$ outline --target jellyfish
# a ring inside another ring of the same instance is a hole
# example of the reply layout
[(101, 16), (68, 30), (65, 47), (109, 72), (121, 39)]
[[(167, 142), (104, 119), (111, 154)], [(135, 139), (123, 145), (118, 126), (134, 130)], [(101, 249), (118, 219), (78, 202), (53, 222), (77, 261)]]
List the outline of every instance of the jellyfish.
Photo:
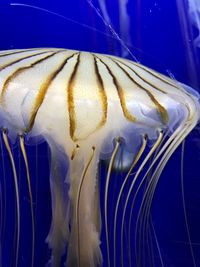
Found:
[[(26, 146), (33, 140), (46, 140), (51, 152), (51, 168), (50, 179), (52, 207), (52, 221), (47, 241), (51, 250), (51, 257), (47, 266), (60, 267), (62, 255), (66, 255), (66, 266), (73, 267), (91, 267), (102, 266), (103, 260), (100, 244), (100, 236), (103, 225), (106, 237), (107, 259), (107, 266), (128, 266), (124, 263), (125, 221), (126, 214), (129, 210), (127, 205), (131, 205), (128, 227), (129, 259), (129, 265), (143, 266), (141, 254), (136, 245), (135, 254), (131, 247), (131, 222), (137, 196), (143, 184), (146, 184), (138, 214), (135, 230), (137, 239), (137, 234), (147, 230), (150, 217), (150, 209), (157, 183), (167, 162), (175, 150), (198, 123), (200, 115), (199, 95), (192, 89), (174, 80), (135, 62), (114, 56), (63, 49), (47, 48), (27, 49), (0, 51), (0, 109), (2, 137), (10, 159), (15, 187), (17, 218), (16, 222), (17, 230), (15, 267), (18, 263), (20, 235), (20, 195), (14, 159), (12, 153), (12, 144), (18, 139), (26, 168), (27, 184), (29, 192), (32, 228), (32, 257), (30, 266), (34, 266), (34, 216), (29, 159), (26, 153)], [(124, 169), (126, 170), (114, 208), (114, 214), (112, 223), (109, 219), (109, 195), (112, 172), (117, 169), (116, 161), (122, 148), (124, 153)], [(102, 207), (100, 200), (98, 165), (103, 158), (108, 164)], [(120, 241), (121, 251), (116, 250), (117, 228), (120, 228)], [(122, 217), (119, 213), (119, 204), (123, 202)], [(143, 221), (143, 228), (139, 230), (139, 220)], [(120, 263), (117, 262), (117, 253), (121, 254)], [(112, 239), (109, 230), (111, 224), (113, 228)], [(128, 184), (128, 191), (124, 190)]]
[[(198, 30), (199, 31), (200, 29), (200, 7), (198, 1), (188, 1), (188, 5), (189, 9), (188, 11), (190, 19), (192, 23)], [(194, 42), (197, 47), (199, 47), (200, 45), (200, 39), (199, 34), (198, 32), (198, 36), (195, 38)]]

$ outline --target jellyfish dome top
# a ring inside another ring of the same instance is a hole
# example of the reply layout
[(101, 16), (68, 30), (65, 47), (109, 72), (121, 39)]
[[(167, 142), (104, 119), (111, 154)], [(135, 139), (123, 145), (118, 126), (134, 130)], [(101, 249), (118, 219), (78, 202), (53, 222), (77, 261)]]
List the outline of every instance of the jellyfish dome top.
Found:
[[(148, 216), (148, 212), (158, 180), (167, 161), (178, 146), (197, 124), (200, 117), (199, 95), (182, 84), (133, 61), (112, 56), (93, 53), (51, 48), (39, 48), (41, 49), (12, 50), (0, 52), (0, 105), (1, 127), (4, 141), (10, 157), (14, 176), (17, 208), (16, 266), (17, 266), (20, 234), (20, 212), (18, 182), (10, 145), (13, 139), (20, 138), (20, 143), (27, 169), (30, 198), (32, 204), (32, 197), (27, 157), (25, 147), (33, 138), (41, 137), (48, 142), (51, 152), (51, 171), (50, 180), (52, 199), (52, 224), (47, 240), (53, 254), (49, 262), (49, 266), (60, 266), (62, 256), (66, 254), (66, 266), (90, 267), (101, 266), (103, 260), (100, 247), (101, 217), (100, 213), (98, 165), (100, 159), (109, 159), (105, 189), (103, 213), (103, 220), (106, 234), (107, 256), (107, 266), (116, 266), (116, 224), (118, 217), (118, 209), (127, 181), (130, 180), (130, 187), (126, 196), (121, 226), (122, 257), (120, 266), (124, 266), (123, 258), (124, 226), (125, 215), (132, 190), (143, 169), (154, 153), (154, 157), (142, 178), (143, 182), (148, 174), (152, 170), (145, 192), (142, 204), (145, 220)], [(110, 178), (119, 149), (123, 145), (125, 154), (131, 155), (132, 161), (128, 168), (128, 173), (123, 181), (115, 207), (113, 224), (114, 230), (111, 244), (108, 232), (108, 195)], [(34, 217), (33, 208), (31, 203), (32, 217), (32, 267), (34, 263)], [(144, 152), (145, 154), (134, 176), (130, 174)], [(114, 247), (114, 255), (110, 255), (110, 246)], [(62, 165), (67, 166), (67, 172), (62, 171)]]

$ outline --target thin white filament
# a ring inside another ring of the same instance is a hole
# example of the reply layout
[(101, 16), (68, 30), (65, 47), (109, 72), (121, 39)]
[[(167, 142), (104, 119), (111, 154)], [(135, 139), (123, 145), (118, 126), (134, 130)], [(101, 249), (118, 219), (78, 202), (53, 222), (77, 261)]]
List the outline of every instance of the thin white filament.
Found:
[(157, 249), (158, 251), (161, 264), (162, 267), (164, 267), (164, 262), (163, 261), (161, 252), (158, 240), (155, 230), (152, 220), (151, 219), (151, 223), (153, 231), (154, 236), (156, 243)]
[(123, 40), (124, 39), (121, 39), (117, 32), (116, 32), (110, 23), (101, 15), (100, 11), (96, 8), (91, 0), (86, 0), (87, 2), (90, 6), (95, 11), (98, 16), (102, 21), (104, 24), (109, 30), (116, 40), (118, 40), (121, 45), (136, 62), (138, 62), (137, 58), (135, 57), (126, 44)]
[(25, 7), (35, 9), (39, 11), (45, 12), (49, 14), (53, 15), (70, 22), (76, 24), (85, 28), (101, 34), (108, 37), (117, 40), (119, 39), (112, 35), (99, 30), (98, 29), (88, 25), (84, 23), (79, 22), (73, 19), (67, 17), (63, 15), (53, 11), (37, 6), (33, 5), (26, 4), (13, 2), (14, 3), (10, 3), (10, 6), (14, 6)]

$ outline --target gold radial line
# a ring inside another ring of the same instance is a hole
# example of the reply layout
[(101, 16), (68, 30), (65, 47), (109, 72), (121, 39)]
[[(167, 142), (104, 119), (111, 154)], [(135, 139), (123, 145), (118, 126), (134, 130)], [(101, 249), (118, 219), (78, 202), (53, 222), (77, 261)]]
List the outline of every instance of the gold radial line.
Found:
[(171, 80), (166, 79), (168, 78), (155, 71), (150, 71), (152, 70), (148, 68), (134, 62), (134, 66), (135, 65), (139, 68), (145, 71), (154, 77), (165, 83), (169, 85), (177, 88), (178, 89), (179, 89), (177, 85), (172, 82), (169, 81)]
[(8, 67), (9, 67), (26, 59), (37, 56), (47, 53), (51, 52), (53, 51), (44, 51), (46, 52), (42, 52), (34, 54), (30, 54), (15, 60), (5, 64), (1, 66), (0, 67), (0, 71), (1, 71), (7, 68)]
[[(166, 92), (159, 88), (154, 85), (156, 84), (153, 84), (149, 81), (148, 81), (143, 77), (139, 74), (138, 73), (135, 69), (132, 68), (128, 65), (120, 60), (111, 58), (112, 57), (109, 57), (114, 63), (118, 65), (121, 69), (127, 73), (119, 64), (119, 63), (123, 65), (129, 69), (139, 78), (146, 83), (153, 87), (157, 90), (164, 94), (166, 94)], [(141, 69), (145, 71), (142, 67)], [(140, 66), (135, 65), (138, 67)], [(135, 81), (134, 81), (135, 83), (137, 82)], [(151, 75), (150, 72), (149, 74)], [(128, 75), (130, 76), (129, 73)]]
[(98, 87), (101, 100), (102, 107), (103, 113), (102, 119), (100, 123), (98, 128), (102, 126), (106, 123), (107, 117), (107, 107), (108, 109), (107, 97), (104, 86), (102, 77), (101, 77), (98, 66), (97, 61), (95, 55), (93, 55), (94, 59), (94, 65), (96, 77)]
[[(132, 78), (130, 74), (117, 62), (115, 60), (111, 59), (125, 74), (129, 79), (141, 89), (146, 92), (149, 97), (156, 107), (161, 117), (162, 122), (165, 124), (167, 124), (169, 117), (168, 119), (168, 114), (165, 108), (158, 102), (153, 94), (148, 90), (142, 86)], [(133, 70), (128, 66), (126, 65), (127, 67), (131, 69), (131, 71), (137, 75), (134, 70)]]
[(105, 62), (98, 57), (97, 57), (102, 63), (106, 68), (111, 77), (112, 77), (113, 81), (114, 84), (117, 90), (118, 95), (120, 100), (121, 105), (124, 115), (129, 121), (136, 122), (136, 117), (131, 114), (127, 108), (126, 103), (125, 97), (124, 94), (123, 89), (118, 82), (116, 77), (115, 76), (112, 72), (111, 70)]
[(15, 71), (9, 76), (8, 77), (5, 82), (2, 89), (0, 97), (0, 101), (2, 104), (3, 100), (3, 97), (8, 88), (9, 84), (21, 74), (27, 70), (28, 70), (34, 67), (38, 64), (41, 63), (51, 57), (60, 52), (62, 51), (57, 51), (40, 59), (32, 63), (27, 66), (21, 67)]
[(8, 49), (8, 53), (2, 54), (0, 54), (0, 57), (3, 57), (12, 55), (25, 52), (29, 51), (33, 51), (40, 50), (42, 49), (37, 49), (34, 48), (30, 49), (25, 49), (17, 51), (9, 52), (9, 51)]
[(40, 88), (35, 100), (31, 113), (29, 122), (27, 131), (30, 131), (32, 128), (34, 124), (37, 113), (43, 102), (46, 94), (49, 88), (53, 81), (57, 76), (63, 69), (67, 63), (69, 59), (73, 57), (73, 56), (78, 53), (75, 53), (70, 56), (64, 59), (63, 61), (58, 68), (51, 73), (43, 83)]
[(74, 96), (74, 88), (76, 77), (76, 76), (80, 61), (80, 52), (77, 57), (77, 61), (74, 67), (73, 71), (69, 80), (69, 82), (67, 88), (67, 96), (68, 108), (70, 128), (69, 131), (70, 131), (70, 135), (73, 141), (77, 141), (77, 140), (74, 135), (76, 127), (76, 118), (75, 113)]

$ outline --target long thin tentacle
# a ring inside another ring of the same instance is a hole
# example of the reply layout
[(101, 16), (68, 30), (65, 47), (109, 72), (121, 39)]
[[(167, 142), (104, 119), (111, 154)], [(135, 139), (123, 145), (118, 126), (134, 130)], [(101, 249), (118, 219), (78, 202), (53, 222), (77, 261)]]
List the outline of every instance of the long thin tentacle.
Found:
[(35, 266), (34, 265), (34, 255), (35, 237), (35, 228), (34, 217), (33, 202), (32, 191), (31, 187), (30, 174), (28, 162), (27, 156), (24, 144), (24, 138), (21, 134), (20, 136), (20, 146), (23, 156), (26, 168), (27, 180), (29, 193), (30, 201), (31, 216), (32, 230), (32, 248), (31, 267)]
[(0, 177), (0, 266), (2, 266), (2, 237), (3, 231), (2, 233), (3, 225), (3, 215), (2, 217), (3, 213), (3, 199), (2, 186), (2, 182)]
[[(133, 203), (132, 201), (132, 206), (134, 206), (135, 201), (140, 189), (142, 185), (146, 179), (146, 178), (152, 169), (155, 164), (159, 159), (161, 156), (167, 149), (171, 144), (176, 137), (180, 134), (183, 129), (183, 125), (180, 125), (172, 135), (166, 142), (160, 150), (156, 156), (153, 161), (150, 165), (142, 179), (138, 187), (134, 196)], [(156, 143), (147, 156), (147, 157), (152, 155), (152, 154), (158, 147), (163, 139), (164, 138), (161, 138), (158, 144)], [(136, 243), (137, 237), (135, 240), (135, 249), (136, 261), (138, 261), (137, 258), (137, 252), (136, 247), (137, 247)], [(136, 229), (138, 226), (136, 222), (136, 224)], [(137, 232), (136, 230), (135, 232)], [(142, 210), (142, 207), (141, 208)]]
[(182, 144), (181, 159), (181, 186), (182, 196), (183, 208), (185, 220), (185, 222), (187, 234), (188, 239), (190, 248), (191, 254), (193, 265), (195, 267), (196, 267), (196, 265), (194, 253), (192, 244), (191, 240), (190, 231), (189, 227), (187, 214), (185, 201), (184, 184), (184, 159), (185, 143), (185, 139)]
[[(128, 173), (127, 174), (124, 180), (120, 190), (116, 205), (114, 219), (114, 239), (113, 243), (114, 251), (114, 266), (116, 266), (116, 226), (118, 211), (119, 205), (123, 192), (123, 191), (133, 169), (139, 160), (145, 149), (147, 142), (147, 136), (144, 136), (143, 140), (142, 145), (131, 166)], [(122, 252), (123, 254), (123, 251)]]
[(105, 211), (105, 227), (106, 237), (107, 251), (108, 263), (108, 267), (110, 267), (110, 252), (109, 245), (108, 228), (108, 194), (109, 184), (111, 173), (113, 167), (114, 161), (118, 151), (120, 144), (119, 138), (116, 142), (116, 144), (113, 152), (111, 158), (108, 169), (106, 181), (105, 192), (104, 213)]
[[(144, 225), (143, 232), (144, 233), (148, 223), (149, 213), (150, 215), (150, 209), (155, 190), (157, 184), (162, 171), (168, 160), (171, 156), (172, 154), (178, 146), (184, 139), (193, 128), (195, 124), (193, 123), (187, 122), (183, 125), (182, 126), (182, 130), (178, 132), (174, 139), (171, 139), (171, 143), (168, 148), (165, 152), (160, 161), (155, 171), (154, 172), (146, 190), (144, 195), (140, 210), (138, 214), (138, 218), (136, 226), (136, 233), (137, 233), (139, 218), (143, 225)], [(143, 236), (142, 232), (141, 234), (140, 232), (140, 237)], [(139, 258), (139, 265), (140, 263), (140, 256)], [(140, 239), (140, 244), (141, 242), (141, 237)], [(138, 247), (141, 247), (141, 243), (140, 246)]]
[[(130, 187), (127, 195), (126, 200), (124, 207), (124, 209), (122, 217), (122, 225), (123, 227), (123, 222), (125, 218), (126, 209), (128, 204), (129, 199), (131, 194), (136, 181), (139, 175), (147, 162), (156, 149), (160, 143), (162, 139), (163, 134), (162, 131), (161, 131), (157, 140), (153, 147), (152, 147), (150, 151), (147, 155), (144, 160), (141, 164), (136, 174), (135, 175)], [(131, 219), (134, 205), (134, 201), (132, 204), (131, 210), (131, 214), (129, 224), (129, 229), (128, 233), (129, 239), (129, 248), (130, 246), (130, 231)], [(123, 231), (123, 230), (124, 229), (120, 230)], [(121, 235), (123, 235), (122, 233)], [(131, 260), (131, 258), (129, 259)], [(129, 261), (131, 262), (133, 261)]]
[(19, 246), (20, 232), (20, 211), (19, 194), (19, 190), (18, 186), (17, 175), (14, 161), (13, 157), (9, 143), (7, 135), (7, 131), (5, 130), (3, 130), (3, 138), (6, 148), (8, 152), (12, 168), (14, 181), (15, 187), (16, 200), (17, 212), (17, 233), (16, 250), (16, 259), (15, 266), (17, 267), (18, 263)]
[[(142, 239), (144, 239), (145, 230), (146, 230), (148, 226), (148, 222), (147, 218), (149, 214), (149, 211), (153, 189), (155, 189), (155, 184), (153, 178), (156, 172), (155, 170), (148, 185), (146, 190), (145, 191), (143, 199), (139, 210), (138, 217), (136, 224), (136, 231), (135, 229), (136, 235), (136, 239), (134, 240), (137, 240), (137, 236), (139, 223), (139, 218), (141, 222), (141, 224), (139, 237), (139, 253), (136, 252), (137, 264), (140, 265), (141, 265), (141, 256), (140, 254), (142, 250), (141, 245), (142, 247)], [(156, 170), (160, 171), (158, 167), (167, 154), (176, 142), (174, 142), (174, 140), (177, 141), (181, 135), (182, 134), (182, 130), (184, 130), (184, 128), (183, 126), (177, 131), (175, 136), (169, 138), (169, 145), (163, 155), (156, 169)], [(144, 177), (148, 176), (147, 175), (147, 174), (153, 165), (153, 163), (152, 162), (152, 166), (150, 166), (146, 173)], [(135, 248), (137, 248), (137, 247), (135, 243)], [(171, 157), (171, 152), (170, 155)]]
[(156, 245), (160, 259), (161, 267), (164, 267), (164, 264), (162, 256), (160, 247), (158, 241), (158, 240), (155, 229), (151, 218), (151, 223), (154, 236), (156, 244)]
[(3, 220), (2, 225), (2, 233), (1, 238), (2, 244), (4, 243), (5, 235), (6, 219), (7, 200), (6, 187), (6, 180), (5, 169), (5, 165), (3, 151), (2, 138), (0, 138), (0, 143), (1, 155), (2, 171), (2, 179), (3, 187), (2, 185), (3, 189), (2, 187), (3, 195), (3, 212), (2, 216)]
[(173, 139), (172, 136), (169, 139), (169, 145), (161, 158), (157, 167), (152, 176), (151, 180), (148, 185), (147, 189), (144, 195), (138, 215), (138, 217), (136, 225), (136, 232), (137, 234), (138, 226), (138, 221), (140, 217), (145, 218), (141, 220), (145, 223), (148, 221), (149, 216), (150, 208), (155, 190), (157, 184), (164, 167), (172, 154), (178, 146), (190, 132), (195, 126), (196, 124), (198, 113), (191, 118), (187, 117), (184, 122), (180, 125), (174, 133)]
[[(150, 219), (151, 224), (148, 224), (146, 228), (144, 226), (143, 237), (143, 245), (140, 251), (144, 252), (143, 253), (144, 265), (145, 267), (146, 261), (145, 263), (146, 258), (145, 257), (145, 251), (147, 246), (148, 249), (149, 261), (150, 266), (155, 266), (154, 262), (153, 251), (153, 237), (154, 237), (156, 244), (157, 249), (159, 254), (160, 260), (161, 265), (163, 266), (163, 263), (162, 256), (159, 250), (159, 244), (156, 236), (153, 227), (152, 219)], [(156, 157), (159, 151), (159, 147), (160, 149), (164, 143), (166, 139), (169, 134), (169, 130), (167, 131), (166, 131), (161, 140), (160, 143), (156, 149), (153, 156), (152, 155), (150, 160), (149, 158), (149, 167)], [(150, 170), (144, 180), (143, 192), (145, 192), (146, 188), (147, 188), (148, 184), (151, 179), (153, 169), (150, 169)], [(131, 230), (131, 223), (133, 218), (132, 211), (133, 213), (133, 209), (132, 208), (130, 219), (130, 232)], [(139, 190), (137, 190), (136, 195), (136, 197), (139, 192)], [(138, 188), (139, 189), (143, 183), (141, 183)], [(130, 250), (130, 254), (131, 256), (131, 252)], [(146, 246), (145, 247), (145, 242), (146, 244)], [(134, 207), (134, 202), (133, 205)], [(141, 219), (140, 222), (141, 224)], [(130, 247), (131, 249), (131, 244)]]

